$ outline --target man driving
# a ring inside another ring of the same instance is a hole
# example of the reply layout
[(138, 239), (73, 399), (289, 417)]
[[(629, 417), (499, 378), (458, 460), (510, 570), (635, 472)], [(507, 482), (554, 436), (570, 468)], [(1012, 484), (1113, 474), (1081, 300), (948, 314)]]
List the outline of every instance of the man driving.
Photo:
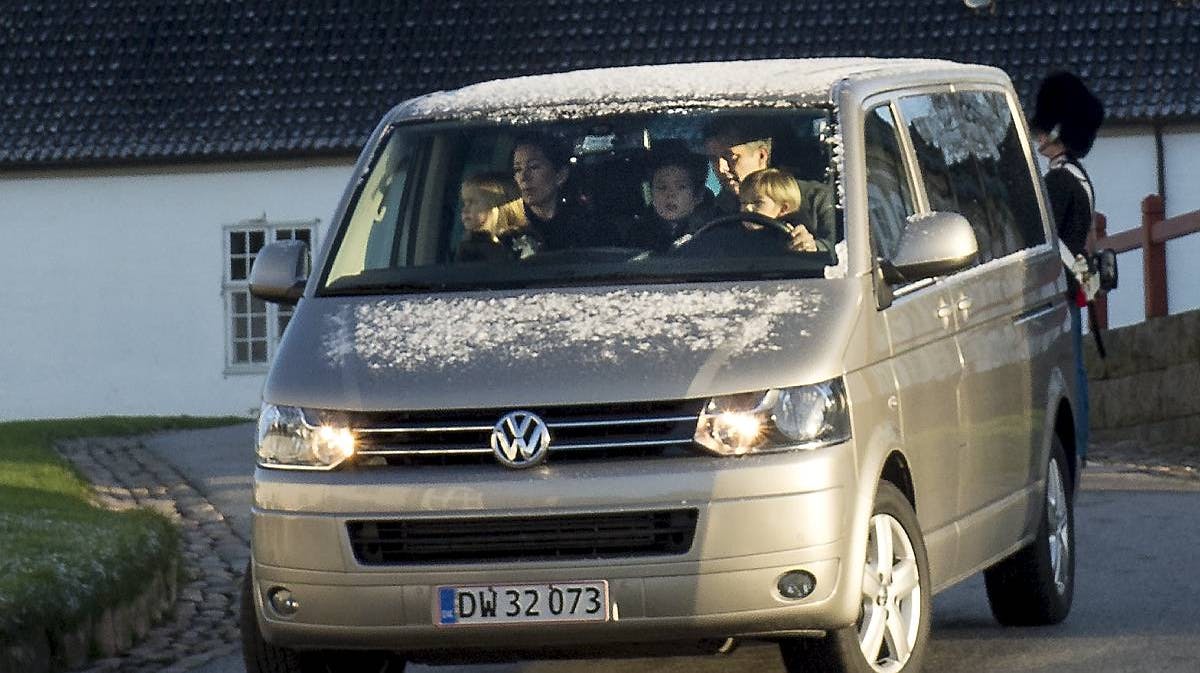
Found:
[[(717, 207), (724, 213), (735, 213), (741, 209), (739, 194), (742, 182), (748, 175), (771, 166), (775, 132), (766, 123), (735, 117), (725, 117), (714, 120), (705, 130), (705, 150), (722, 189), (716, 199)], [(799, 251), (831, 250), (836, 240), (836, 217), (832, 190), (823, 183), (805, 180), (797, 180), (803, 197), (795, 219), (803, 223), (792, 230), (792, 248)]]

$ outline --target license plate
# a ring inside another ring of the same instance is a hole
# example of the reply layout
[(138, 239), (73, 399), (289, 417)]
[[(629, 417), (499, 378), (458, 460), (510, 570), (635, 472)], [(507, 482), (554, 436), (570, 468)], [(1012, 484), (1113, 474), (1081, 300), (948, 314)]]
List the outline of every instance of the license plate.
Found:
[(458, 586), (438, 586), (435, 594), (434, 623), (441, 626), (504, 623), (608, 621), (608, 588), (606, 580), (544, 584)]

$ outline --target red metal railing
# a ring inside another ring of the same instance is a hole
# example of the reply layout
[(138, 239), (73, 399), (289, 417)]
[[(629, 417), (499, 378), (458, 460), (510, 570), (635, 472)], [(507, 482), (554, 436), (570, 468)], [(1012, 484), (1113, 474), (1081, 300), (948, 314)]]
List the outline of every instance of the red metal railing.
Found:
[[(1091, 250), (1112, 248), (1118, 253), (1139, 249), (1143, 250), (1143, 269), (1145, 318), (1150, 318), (1168, 315), (1168, 299), (1165, 243), (1170, 240), (1191, 234), (1200, 232), (1200, 210), (1187, 213), (1166, 219), (1164, 201), (1160, 195), (1149, 195), (1142, 200), (1142, 226), (1109, 236), (1106, 231), (1106, 217), (1102, 214), (1097, 214), (1091, 244)], [(1103, 328), (1107, 327), (1107, 301), (1102, 298), (1095, 303), (1097, 323)]]

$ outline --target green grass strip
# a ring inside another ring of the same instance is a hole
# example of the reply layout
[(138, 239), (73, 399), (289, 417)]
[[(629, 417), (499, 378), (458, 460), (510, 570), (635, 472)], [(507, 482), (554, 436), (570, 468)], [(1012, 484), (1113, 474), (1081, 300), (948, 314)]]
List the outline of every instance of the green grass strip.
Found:
[(150, 417), (102, 417), (85, 419), (24, 421), (0, 423), (0, 643), (33, 627), (68, 628), (86, 616), (136, 596), (150, 576), (168, 560), (179, 555), (179, 534), (167, 518), (148, 510), (113, 512), (90, 504), (90, 486), (52, 449), (55, 441), (80, 437), (127, 436), (165, 430), (205, 428), (247, 422), (246, 418)]

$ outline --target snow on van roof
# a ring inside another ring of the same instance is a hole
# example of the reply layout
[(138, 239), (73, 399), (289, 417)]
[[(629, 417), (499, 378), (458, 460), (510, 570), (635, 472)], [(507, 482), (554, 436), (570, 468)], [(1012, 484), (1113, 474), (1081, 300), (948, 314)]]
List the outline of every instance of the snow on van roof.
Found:
[(432, 93), (400, 104), (393, 113), (399, 118), (454, 119), (490, 119), (512, 121), (534, 121), (671, 108), (815, 105), (830, 104), (832, 88), (842, 80), (862, 80), (936, 70), (973, 70), (979, 68), (949, 61), (925, 59), (820, 58), (696, 63), (605, 68), (495, 80), (446, 91)]

